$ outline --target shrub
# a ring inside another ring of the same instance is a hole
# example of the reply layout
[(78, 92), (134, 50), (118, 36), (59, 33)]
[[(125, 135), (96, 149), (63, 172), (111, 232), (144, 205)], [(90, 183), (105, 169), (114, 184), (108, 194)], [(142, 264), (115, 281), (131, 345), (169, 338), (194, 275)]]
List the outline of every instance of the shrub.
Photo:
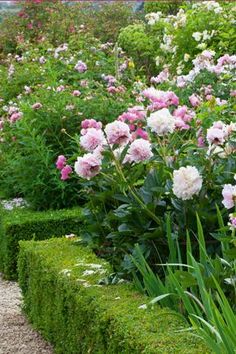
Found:
[(36, 242), (21, 242), (19, 260), (19, 282), (23, 292), (24, 300), (24, 308), (30, 320), (36, 328), (40, 330), (44, 337), (53, 343), (56, 353), (84, 353), (88, 352), (99, 353), (145, 353), (149, 354), (166, 353), (207, 353), (206, 349), (199, 340), (188, 334), (183, 334), (175, 331), (185, 327), (185, 321), (175, 313), (167, 309), (147, 310), (140, 308), (147, 298), (135, 292), (131, 284), (99, 285), (99, 281), (111, 272), (111, 268), (103, 261), (99, 259), (87, 249), (80, 246), (77, 240), (73, 241), (65, 239)]
[(82, 218), (80, 209), (64, 210), (41, 212), (34, 212), (24, 209), (22, 210), (17, 209), (10, 211), (1, 211), (0, 230), (0, 268), (6, 278), (11, 279), (17, 279), (17, 257), (19, 249), (18, 244), (20, 240), (28, 240), (33, 239), (40, 240), (51, 237), (58, 237), (67, 234), (73, 233), (78, 234)]

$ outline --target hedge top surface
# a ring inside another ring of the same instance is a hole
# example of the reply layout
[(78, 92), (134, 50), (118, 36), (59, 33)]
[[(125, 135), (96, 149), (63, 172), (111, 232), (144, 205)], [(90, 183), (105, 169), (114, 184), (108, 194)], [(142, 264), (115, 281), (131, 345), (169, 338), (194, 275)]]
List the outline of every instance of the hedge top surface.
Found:
[[(178, 314), (169, 309), (156, 306), (144, 310), (142, 306), (150, 301), (150, 299), (134, 290), (133, 285), (124, 283), (115, 285), (99, 285), (99, 280), (109, 275), (112, 271), (110, 265), (103, 260), (98, 258), (92, 251), (85, 247), (81, 246), (78, 239), (69, 240), (65, 238), (60, 239), (52, 239), (40, 242), (34, 241), (20, 241), (21, 250), (42, 260), (44, 272), (53, 274), (57, 281), (63, 281), (73, 288), (77, 289), (79, 294), (91, 298), (97, 303), (96, 307), (103, 318), (113, 323), (115, 335), (134, 344), (135, 348), (141, 348), (140, 353), (157, 354), (173, 353), (174, 354), (193, 354), (208, 353), (208, 351), (201, 341), (190, 334), (186, 332), (179, 333), (178, 331), (188, 327), (187, 322)], [(20, 284), (24, 287), (24, 283)]]
[(59, 220), (64, 219), (77, 218), (75, 217), (81, 218), (82, 212), (80, 208), (66, 209), (55, 210), (41, 211), (33, 211), (29, 209), (25, 208), (16, 208), (12, 210), (6, 210), (2, 208), (0, 210), (0, 217), (4, 225), (15, 224), (23, 224), (29, 222), (45, 221), (52, 220)]

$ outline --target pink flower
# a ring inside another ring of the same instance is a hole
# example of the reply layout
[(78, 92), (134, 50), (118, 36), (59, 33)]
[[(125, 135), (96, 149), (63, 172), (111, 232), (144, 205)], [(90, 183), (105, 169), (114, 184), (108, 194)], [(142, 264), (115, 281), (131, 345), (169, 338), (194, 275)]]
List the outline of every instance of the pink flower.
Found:
[(230, 209), (234, 207), (236, 202), (236, 186), (234, 186), (230, 184), (226, 184), (223, 189), (222, 192), (223, 198), (224, 198), (222, 202), (226, 209)]
[(72, 94), (72, 95), (76, 97), (81, 95), (81, 92), (78, 90), (74, 90)]
[(192, 106), (195, 107), (199, 106), (200, 102), (201, 103), (200, 99), (196, 94), (192, 94), (189, 98), (189, 100)]
[(217, 128), (212, 127), (207, 130), (207, 140), (209, 144), (216, 144), (216, 145), (224, 143), (225, 139), (225, 134), (223, 130), (218, 128)]
[(59, 155), (56, 162), (56, 168), (60, 170), (62, 170), (66, 163), (66, 159), (64, 155)]
[(67, 165), (66, 166), (62, 168), (61, 173), (61, 180), (67, 180), (69, 178), (69, 174), (72, 173), (72, 169), (71, 166)]
[(165, 69), (158, 74), (159, 75), (155, 77), (151, 77), (151, 78), (150, 82), (153, 83), (162, 83), (168, 80), (169, 78), (169, 71), (167, 67), (166, 69)]
[(146, 131), (141, 128), (139, 128), (132, 134), (132, 138), (136, 138), (139, 137), (143, 139), (147, 140), (149, 139), (148, 134)]
[(100, 130), (102, 127), (102, 123), (97, 121), (94, 119), (86, 119), (81, 122), (82, 131), (81, 129), (81, 135), (85, 135), (86, 134), (88, 129), (90, 128), (94, 128), (98, 130)]
[(151, 145), (149, 141), (142, 139), (138, 139), (134, 141), (133, 141), (128, 149), (126, 158), (128, 162), (137, 162), (135, 163), (142, 161), (149, 160), (153, 155), (151, 148)]
[(231, 98), (232, 97), (236, 97), (236, 90), (232, 90), (230, 93)]
[(205, 145), (204, 138), (201, 136), (199, 136), (197, 140), (197, 146), (200, 147), (204, 147)]
[(108, 143), (111, 144), (116, 144), (123, 145), (128, 143), (131, 137), (130, 135), (130, 131), (129, 126), (125, 123), (117, 120), (113, 122), (106, 125), (105, 130), (106, 135)]
[(78, 157), (74, 167), (76, 173), (81, 177), (89, 180), (90, 179), (98, 174), (100, 170), (101, 164), (101, 160), (98, 155), (92, 154), (93, 153), (90, 153), (86, 154), (82, 157)]
[(96, 148), (104, 143), (105, 138), (103, 133), (101, 129), (89, 128), (86, 133), (86, 134), (81, 136), (80, 139), (80, 145), (87, 151), (92, 151)]
[(18, 120), (22, 118), (22, 113), (20, 112), (16, 112), (12, 114), (9, 119), (10, 121), (10, 123), (14, 123)]
[(63, 85), (61, 85), (57, 87), (56, 90), (57, 92), (61, 92), (65, 90), (65, 86)]
[(79, 60), (75, 66), (75, 70), (76, 70), (80, 73), (85, 73), (83, 72), (87, 71), (87, 66), (83, 61)]
[(31, 108), (37, 110), (35, 109), (40, 109), (42, 106), (43, 105), (39, 102), (37, 102), (31, 106)]
[(230, 228), (232, 231), (236, 229), (236, 214), (230, 214), (229, 217), (229, 224), (227, 224), (231, 227)]

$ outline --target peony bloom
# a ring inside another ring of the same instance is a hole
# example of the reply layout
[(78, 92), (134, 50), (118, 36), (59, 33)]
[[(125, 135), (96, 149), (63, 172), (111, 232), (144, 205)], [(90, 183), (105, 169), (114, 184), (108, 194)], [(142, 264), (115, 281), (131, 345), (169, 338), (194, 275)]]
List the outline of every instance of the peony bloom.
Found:
[(102, 128), (102, 123), (97, 121), (94, 119), (86, 119), (81, 122), (81, 135), (85, 135), (86, 134), (88, 129), (91, 128), (93, 128), (99, 130)]
[(36, 110), (42, 108), (42, 104), (39, 102), (37, 102), (31, 106), (31, 108)]
[(76, 70), (80, 73), (85, 73), (83, 72), (87, 71), (87, 66), (83, 61), (79, 60), (75, 66), (75, 70)]
[(61, 169), (61, 180), (65, 180), (69, 179), (69, 175), (72, 171), (72, 170), (71, 166), (67, 165)]
[(86, 154), (82, 157), (78, 157), (76, 162), (75, 163), (74, 168), (76, 173), (81, 177), (89, 180), (90, 179), (98, 174), (100, 170), (101, 164), (101, 159), (96, 155), (91, 153), (87, 153), (89, 154)]
[(230, 209), (234, 207), (236, 203), (236, 186), (234, 186), (230, 184), (226, 184), (223, 189), (222, 191), (222, 195), (224, 199), (223, 200), (222, 202), (226, 209)]
[(66, 157), (63, 155), (59, 155), (56, 162), (56, 168), (60, 170), (62, 170), (66, 163)]
[(203, 180), (196, 167), (190, 166), (186, 166), (188, 167), (182, 167), (178, 170), (175, 170), (173, 174), (173, 193), (179, 198), (183, 200), (187, 200), (192, 199), (193, 196), (199, 194), (200, 191), (202, 187), (202, 184)]
[(22, 118), (23, 114), (20, 112), (16, 112), (12, 114), (9, 119), (10, 121), (10, 123), (14, 123), (18, 120)]
[(78, 90), (74, 90), (72, 94), (73, 96), (77, 97), (81, 95), (81, 92)]
[(225, 139), (224, 140), (225, 135), (223, 129), (213, 128), (214, 127), (207, 129), (207, 140), (209, 144), (220, 144), (224, 143)]
[(86, 134), (81, 136), (80, 139), (80, 145), (87, 151), (92, 151), (99, 146), (100, 146), (104, 143), (105, 139), (104, 135), (101, 129), (92, 128), (88, 128)]
[(142, 161), (149, 160), (153, 155), (151, 148), (151, 144), (149, 141), (142, 139), (138, 139), (134, 141), (133, 141), (130, 146), (127, 152), (127, 161), (130, 162), (138, 162)]
[(200, 99), (197, 95), (193, 94), (189, 97), (189, 100), (192, 106), (195, 107), (199, 106), (200, 102), (201, 103)]
[(111, 144), (116, 144), (123, 145), (128, 143), (131, 137), (130, 132), (129, 126), (125, 123), (117, 120), (113, 122), (106, 125), (105, 130), (106, 135), (108, 143)]
[(174, 131), (175, 127), (175, 118), (172, 116), (167, 108), (164, 108), (160, 110), (152, 113), (151, 113), (150, 117), (147, 120), (147, 124), (150, 129), (155, 133), (161, 136)]

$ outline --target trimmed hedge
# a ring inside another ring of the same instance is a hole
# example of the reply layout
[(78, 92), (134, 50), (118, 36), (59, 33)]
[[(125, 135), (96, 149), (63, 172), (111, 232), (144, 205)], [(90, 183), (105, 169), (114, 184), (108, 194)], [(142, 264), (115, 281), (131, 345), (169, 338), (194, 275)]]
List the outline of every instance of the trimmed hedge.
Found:
[(24, 309), (30, 320), (46, 339), (50, 341), (54, 346), (55, 353), (68, 354), (90, 353), (97, 354), (139, 354), (143, 353), (150, 354), (185, 354), (192, 354), (209, 353), (203, 343), (197, 338), (186, 332), (176, 332), (188, 326), (185, 320), (178, 314), (168, 309), (162, 309), (156, 306), (152, 309), (143, 309), (138, 307), (150, 300), (146, 297), (136, 292), (131, 284), (124, 283), (115, 285), (98, 285), (99, 280), (109, 275), (112, 270), (104, 260), (98, 258), (88, 249), (81, 246), (78, 240), (69, 240), (65, 238), (60, 238), (40, 242), (30, 241), (20, 242), (20, 250), (18, 263), (19, 271), (19, 281), (24, 297)]
[(17, 279), (17, 257), (19, 249), (19, 245), (18, 244), (19, 240), (31, 240), (29, 239), (42, 240), (51, 237), (58, 237), (66, 234), (75, 233), (79, 234), (79, 228), (82, 218), (82, 213), (80, 209), (62, 210), (42, 212), (34, 212), (27, 209), (14, 209), (16, 210), (9, 211), (1, 210), (0, 215), (0, 271), (4, 273), (4, 277), (8, 279)]

